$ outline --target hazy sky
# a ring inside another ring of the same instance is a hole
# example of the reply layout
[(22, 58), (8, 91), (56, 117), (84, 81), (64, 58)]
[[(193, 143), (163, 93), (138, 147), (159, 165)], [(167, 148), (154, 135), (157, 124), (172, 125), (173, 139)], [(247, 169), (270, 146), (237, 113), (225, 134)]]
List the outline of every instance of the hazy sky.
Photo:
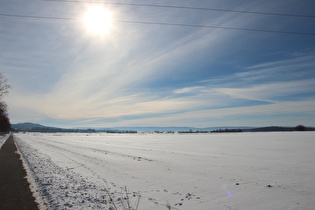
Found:
[[(58, 2), (38, 0), (0, 0), (0, 72), (4, 73), (12, 87), (9, 95), (4, 98), (8, 105), (11, 122), (16, 123), (29, 121), (51, 126), (66, 127), (165, 126), (192, 126), (199, 127), (222, 126), (255, 126), (276, 125), (293, 126), (300, 124), (315, 127), (315, 17), (305, 17), (259, 14), (209, 10), (203, 10), (107, 4), (102, 5), (111, 12), (113, 20), (112, 26), (106, 35), (93, 34), (86, 28), (82, 19), (91, 4)], [(132, 0), (112, 0), (102, 2), (111, 2), (165, 5), (270, 13), (304, 15), (315, 15), (315, 0), (176, 0), (170, 1)], [(128, 23), (123, 21), (163, 23), (225, 27), (225, 29), (214, 28)], [(302, 34), (265, 32), (274, 31), (305, 33), (313, 33), (308, 35)], [(262, 30), (258, 31), (236, 30), (234, 28)], [(61, 19), (49, 19), (45, 17), (56, 17)], [(42, 18), (25, 17), (34, 16)]]

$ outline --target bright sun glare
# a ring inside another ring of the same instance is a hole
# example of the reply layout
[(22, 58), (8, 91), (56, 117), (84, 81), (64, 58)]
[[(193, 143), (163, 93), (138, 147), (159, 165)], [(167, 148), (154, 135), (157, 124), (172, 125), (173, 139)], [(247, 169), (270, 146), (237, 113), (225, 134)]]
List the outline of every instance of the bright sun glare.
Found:
[(98, 35), (104, 35), (108, 33), (112, 25), (112, 15), (110, 11), (104, 7), (95, 5), (88, 8), (88, 9), (84, 16), (83, 20), (86, 27), (89, 32)]

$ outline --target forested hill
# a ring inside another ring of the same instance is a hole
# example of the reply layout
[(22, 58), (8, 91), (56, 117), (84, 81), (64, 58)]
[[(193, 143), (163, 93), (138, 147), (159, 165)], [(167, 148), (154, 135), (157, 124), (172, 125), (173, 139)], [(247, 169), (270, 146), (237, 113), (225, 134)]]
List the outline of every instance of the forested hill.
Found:
[(274, 126), (262, 127), (249, 129), (245, 129), (242, 131), (247, 132), (270, 132), (283, 131), (281, 132), (288, 131), (315, 131), (315, 128), (313, 127), (307, 127), (300, 125), (299, 125), (295, 127), (286, 127)]

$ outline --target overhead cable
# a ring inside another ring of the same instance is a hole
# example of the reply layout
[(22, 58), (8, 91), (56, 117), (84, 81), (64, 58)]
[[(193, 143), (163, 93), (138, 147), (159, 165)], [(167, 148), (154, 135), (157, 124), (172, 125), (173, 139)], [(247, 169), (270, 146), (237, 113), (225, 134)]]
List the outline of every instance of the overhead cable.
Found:
[[(261, 29), (243, 28), (239, 27), (219, 26), (201, 25), (193, 24), (171, 23), (156, 22), (144, 21), (137, 21), (121, 20), (117, 20), (116, 23), (136, 24), (153, 25), (173, 26), (182, 27), (192, 27), (199, 28), (220, 29), (229, 30), (248, 31), (259, 32), (274, 33), (283, 34), (304, 35), (308, 35), (315, 36), (315, 33), (309, 32), (303, 32), (285, 31), (275, 30)], [(56, 20), (77, 21), (81, 21), (83, 20), (79, 18), (63, 17), (58, 17), (40, 16), (28, 15), (6, 14), (0, 13), (0, 17), (19, 18), (37, 19), (44, 20)]]
[(223, 12), (244, 13), (252, 14), (263, 15), (284, 16), (289, 17), (312, 18), (315, 18), (315, 15), (294, 14), (283, 13), (263, 12), (256, 11), (240, 10), (225, 9), (215, 8), (194, 7), (183, 6), (167, 5), (146, 4), (134, 3), (129, 3), (109, 2), (96, 2), (91, 1), (85, 2), (81, 1), (69, 0), (43, 0), (46, 1), (56, 2), (71, 3), (80, 3), (89, 4), (87, 3), (102, 4), (112, 5), (131, 6), (151, 7), (162, 8), (182, 9), (193, 10), (214, 11)]
[(56, 17), (42, 16), (26, 15), (10, 14), (6, 14), (0, 13), (0, 16), (4, 17), (21, 18), (37, 19), (50, 20), (61, 20), (76, 21), (81, 20), (77, 18), (63, 17)]
[(141, 21), (118, 21), (116, 22), (124, 23), (137, 24), (156, 25), (174, 26), (187, 27), (205, 28), (214, 29), (219, 29), (232, 30), (247, 31), (260, 32), (275, 33), (286, 34), (305, 35), (310, 35), (315, 36), (315, 33), (304, 32), (284, 31), (277, 30), (259, 29), (244, 28), (234, 27), (216, 26), (204, 25), (190, 24), (170, 23), (155, 22)]

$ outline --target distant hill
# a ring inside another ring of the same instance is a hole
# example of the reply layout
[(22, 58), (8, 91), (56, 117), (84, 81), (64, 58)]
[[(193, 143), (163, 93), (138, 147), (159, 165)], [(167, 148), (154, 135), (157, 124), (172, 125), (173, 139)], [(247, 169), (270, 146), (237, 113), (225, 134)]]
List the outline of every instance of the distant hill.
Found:
[(238, 129), (244, 130), (249, 129), (253, 129), (253, 127), (243, 126), (222, 126), (220, 127), (212, 127), (202, 128), (203, 131), (211, 131), (218, 130), (222, 130), (229, 129), (227, 130)]
[(230, 126), (224, 127), (225, 126), (217, 127), (198, 128), (194, 127), (142, 127), (112, 127), (108, 128), (92, 127), (80, 127), (69, 129), (60, 128), (44, 126), (44, 125), (27, 122), (24, 123), (12, 124), (11, 127), (16, 130), (31, 131), (59, 131), (57, 130), (66, 131), (70, 131), (68, 132), (83, 130), (90, 130), (92, 129), (96, 131), (115, 131), (113, 130), (122, 131), (130, 131), (151, 132), (166, 132), (171, 131), (175, 132), (186, 131), (190, 131), (194, 132), (199, 131), (210, 131), (222, 129), (249, 129), (252, 127), (228, 127)]
[(107, 131), (111, 130), (126, 131), (134, 131), (145, 132), (149, 132), (160, 131), (158, 132), (167, 131), (179, 131), (198, 130), (198, 128), (190, 127), (107, 127), (109, 128), (101, 127), (76, 127), (72, 129), (93, 129), (97, 131)]
[(269, 126), (267, 127), (254, 128), (246, 130), (243, 131), (256, 132), (266, 132), (270, 131), (268, 132), (277, 131), (295, 131), (295, 128), (293, 127), (285, 127), (273, 126)]
[(93, 128), (87, 127), (78, 127), (73, 129), (87, 129), (104, 130), (119, 130), (124, 131), (128, 130), (144, 132), (153, 132), (157, 131), (161, 132), (166, 131), (164, 132), (171, 131), (177, 132), (182, 131), (194, 131), (192, 132), (199, 131), (210, 131), (222, 129), (249, 129), (254, 127), (228, 127), (230, 126), (224, 127), (225, 126), (217, 127), (198, 128), (194, 127), (155, 127), (151, 126), (153, 127), (113, 127), (109, 128), (91, 127)]
[[(84, 127), (68, 129), (54, 127), (50, 127), (39, 124), (28, 122), (23, 123), (13, 124), (12, 123), (11, 127), (16, 130), (25, 131), (48, 132), (100, 132), (104, 131), (107, 132), (120, 131), (122, 132), (127, 131), (150, 132), (195, 132), (200, 131), (205, 132), (218, 131), (222, 132), (234, 130), (240, 130), (243, 132), (265, 132), (292, 131), (296, 131), (296, 127), (287, 127), (273, 126), (254, 128), (256, 127), (234, 126), (227, 126), (199, 128), (193, 127), (118, 127), (104, 128), (88, 127)], [(305, 131), (315, 131), (315, 128), (311, 127), (305, 127)]]
[(146, 132), (152, 132), (157, 131), (161, 132), (166, 131), (172, 131), (176, 132), (181, 131), (187, 131), (191, 130), (194, 131), (198, 130), (198, 128), (190, 127), (115, 127), (110, 129), (119, 130), (130, 130)]
[(22, 123), (14, 124), (11, 125), (11, 128), (17, 131), (37, 132), (92, 132), (95, 130), (89, 130), (69, 129), (53, 127), (44, 126), (44, 125), (27, 122), (26, 123)]
[[(288, 131), (297, 131), (296, 127), (288, 127), (272, 126), (267, 126), (269, 127), (264, 127), (248, 129), (245, 129), (242, 131), (247, 132), (279, 132), (283, 131), (281, 132)], [(315, 128), (309, 127), (305, 127), (305, 130), (303, 131), (315, 131)]]
[(13, 129), (20, 130), (28, 130), (36, 128), (47, 128), (49, 127), (38, 124), (27, 122), (23, 123), (13, 124), (11, 124), (11, 126)]

